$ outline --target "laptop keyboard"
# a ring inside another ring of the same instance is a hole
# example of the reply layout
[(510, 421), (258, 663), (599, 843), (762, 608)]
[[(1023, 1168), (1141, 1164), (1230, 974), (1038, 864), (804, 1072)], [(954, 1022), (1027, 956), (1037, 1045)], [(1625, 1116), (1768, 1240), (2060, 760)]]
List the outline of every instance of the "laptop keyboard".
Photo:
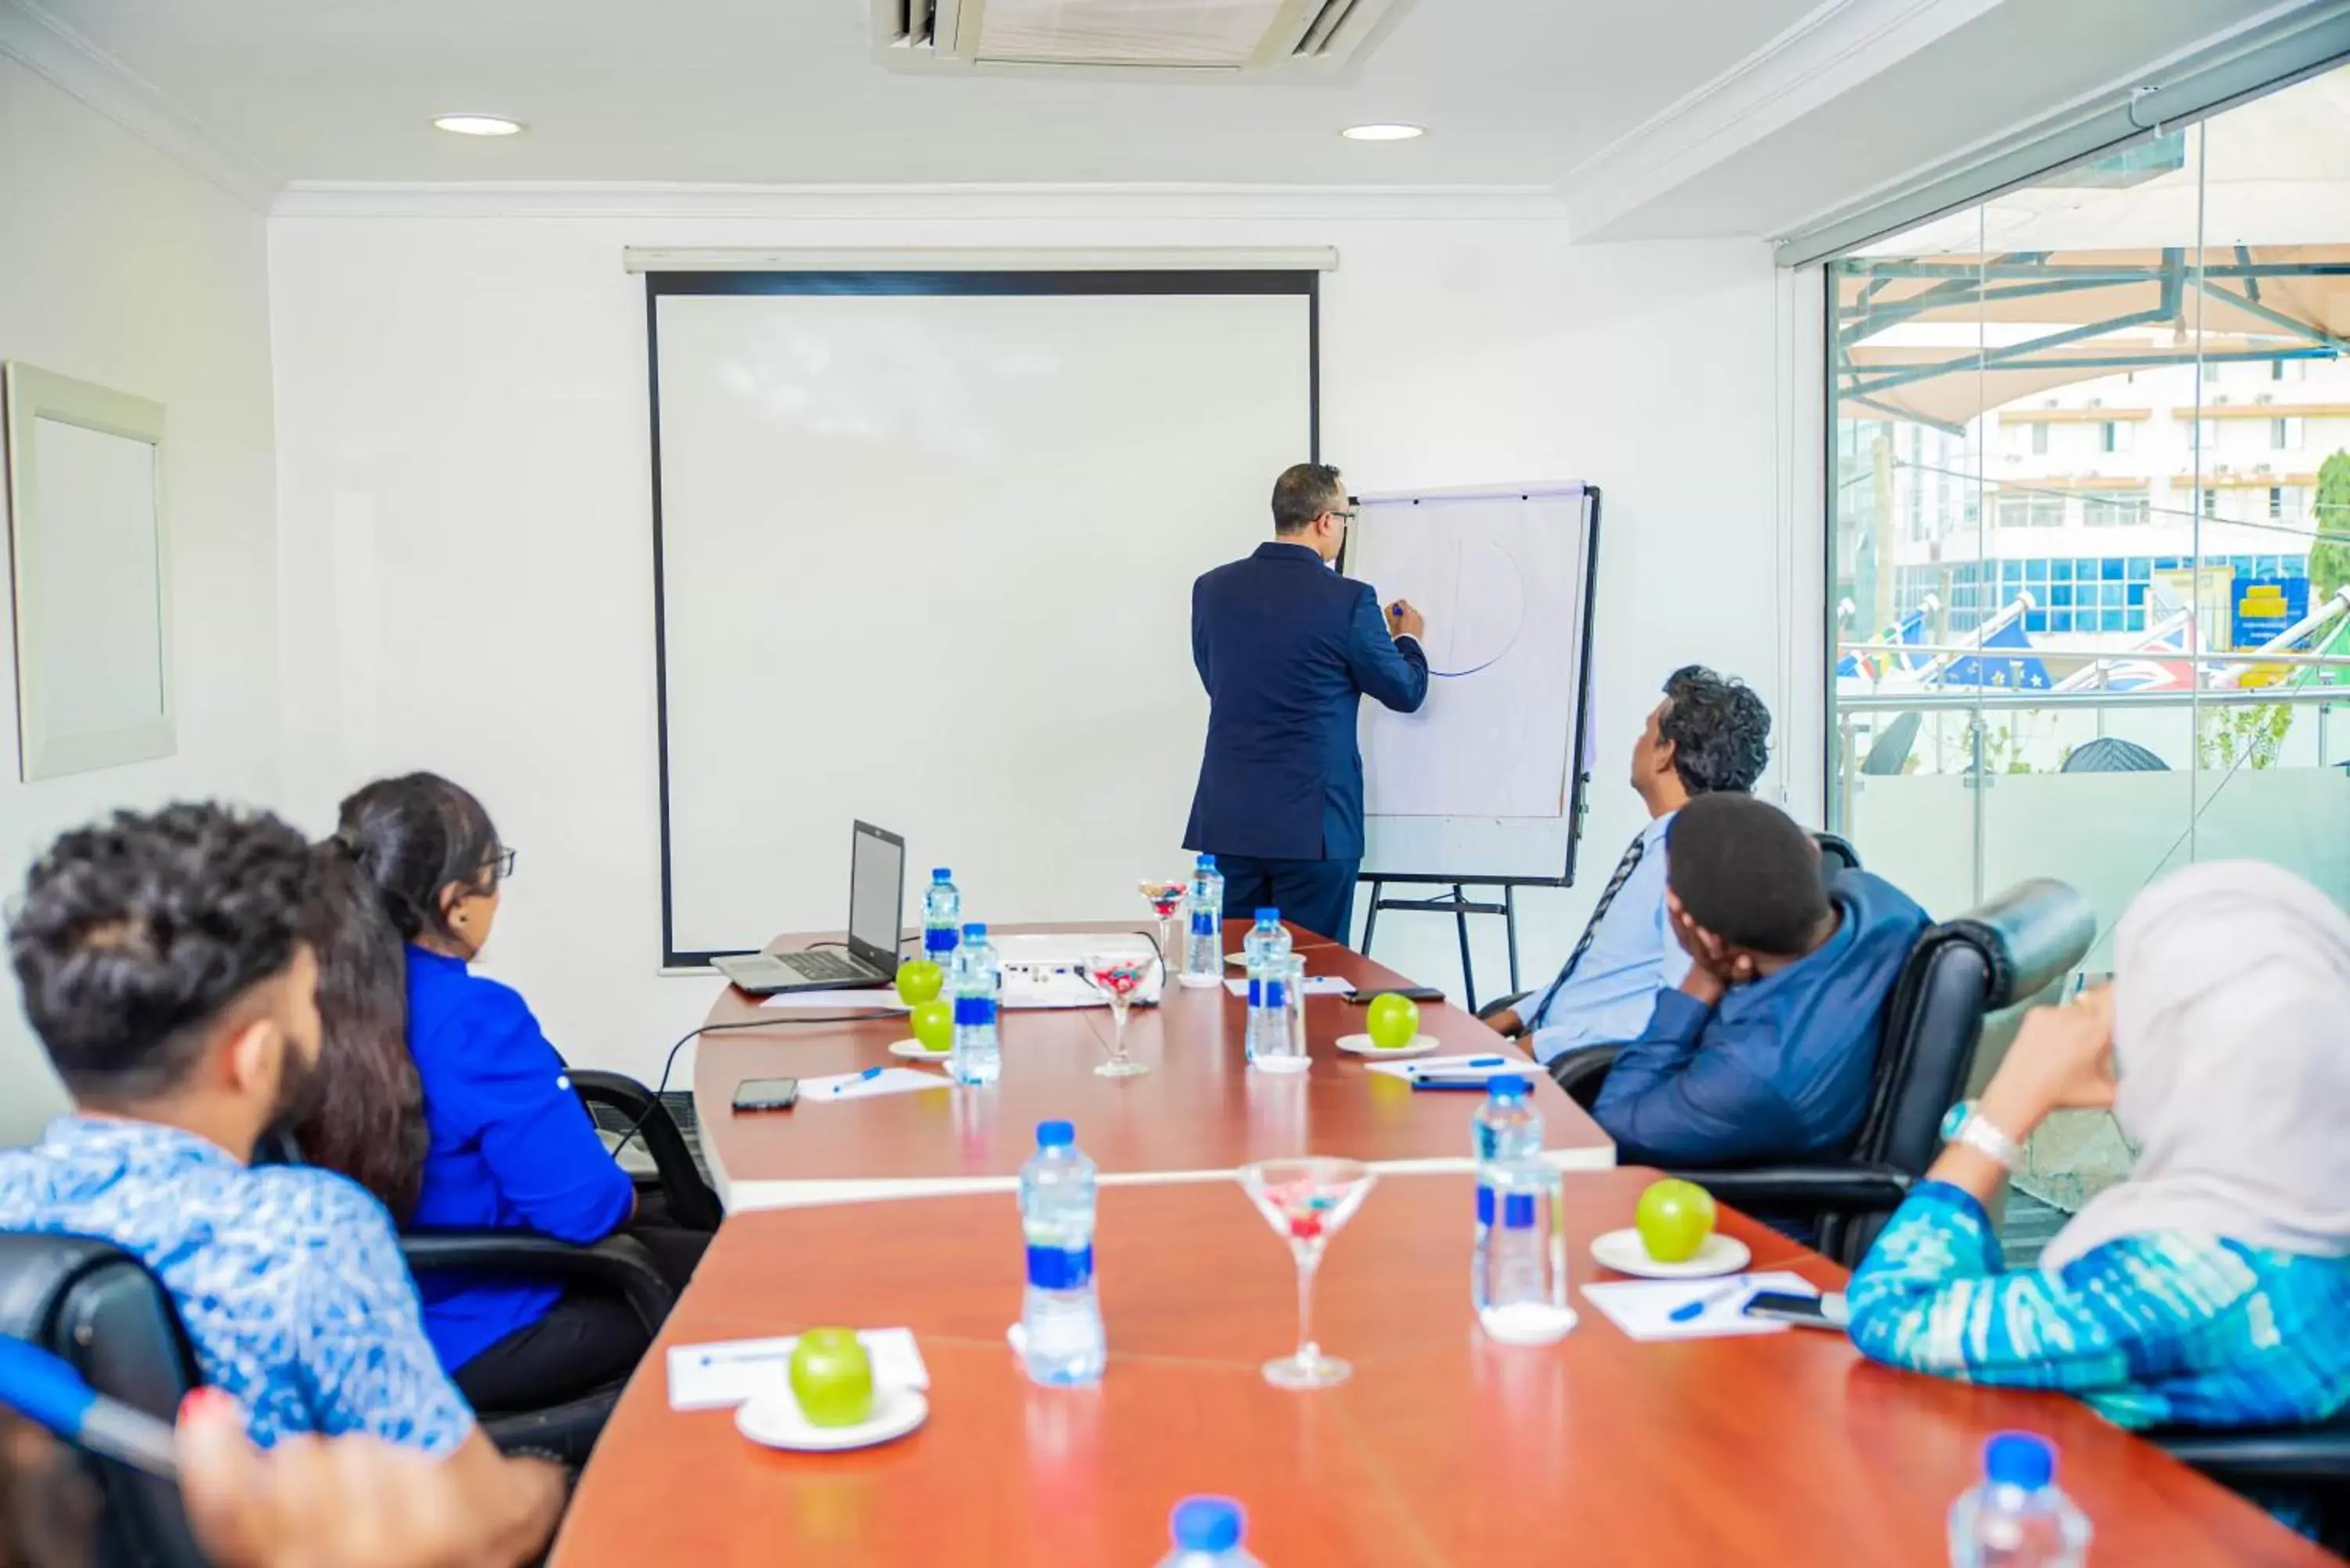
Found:
[(821, 950), (796, 951), (784, 956), (789, 966), (805, 979), (813, 981), (846, 981), (870, 979), (870, 972), (861, 965), (836, 952)]

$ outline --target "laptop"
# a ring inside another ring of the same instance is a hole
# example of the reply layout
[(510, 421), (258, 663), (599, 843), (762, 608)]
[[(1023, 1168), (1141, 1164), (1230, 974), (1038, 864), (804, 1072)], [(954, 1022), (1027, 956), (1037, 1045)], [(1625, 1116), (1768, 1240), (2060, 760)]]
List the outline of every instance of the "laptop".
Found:
[(885, 984), (893, 980), (899, 960), (905, 854), (902, 836), (858, 821), (853, 827), (850, 897), (846, 949), (829, 947), (789, 952), (719, 956), (712, 966), (747, 993), (755, 995)]

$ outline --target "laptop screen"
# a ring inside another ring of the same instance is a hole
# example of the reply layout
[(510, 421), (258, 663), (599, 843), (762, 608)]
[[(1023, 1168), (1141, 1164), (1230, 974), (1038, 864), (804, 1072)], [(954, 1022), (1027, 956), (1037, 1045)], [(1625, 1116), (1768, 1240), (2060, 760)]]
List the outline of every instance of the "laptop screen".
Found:
[(893, 974), (899, 948), (905, 850), (901, 839), (859, 822), (854, 828), (850, 909), (847, 931), (852, 952)]

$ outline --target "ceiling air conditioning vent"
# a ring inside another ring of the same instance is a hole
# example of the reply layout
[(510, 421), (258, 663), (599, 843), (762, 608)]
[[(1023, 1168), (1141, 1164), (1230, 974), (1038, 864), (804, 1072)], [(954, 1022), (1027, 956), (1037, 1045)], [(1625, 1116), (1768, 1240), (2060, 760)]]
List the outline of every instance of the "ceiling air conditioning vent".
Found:
[(963, 71), (1135, 77), (1243, 76), (1271, 80), (1343, 78), (1358, 66), (1387, 23), (1413, 0), (869, 0), (874, 57), (886, 67), (907, 71)]

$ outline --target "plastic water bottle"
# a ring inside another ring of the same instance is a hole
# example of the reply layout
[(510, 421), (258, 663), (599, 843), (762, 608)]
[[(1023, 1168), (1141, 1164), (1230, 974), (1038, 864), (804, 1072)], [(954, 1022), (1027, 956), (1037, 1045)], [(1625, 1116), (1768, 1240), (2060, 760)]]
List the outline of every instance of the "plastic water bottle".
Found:
[(953, 1001), (954, 1027), (948, 1065), (951, 1076), (958, 1083), (977, 1085), (993, 1085), (1000, 1077), (1002, 1061), (997, 1016), (1001, 985), (1001, 968), (995, 950), (988, 943), (986, 926), (975, 923), (963, 927), (949, 979)]
[(1224, 966), (1221, 935), (1224, 882), (1212, 854), (1200, 854), (1188, 891), (1189, 931), (1180, 980), (1184, 986), (1211, 987), (1222, 984)]
[(1248, 1062), (1275, 1071), (1293, 1071), (1305, 1065), (1299, 1012), (1295, 1004), (1292, 985), (1302, 985), (1302, 963), (1292, 956), (1263, 957), (1263, 975), (1252, 977), (1248, 984), (1244, 1049)]
[(1253, 984), (1265, 976), (1272, 960), (1290, 956), (1293, 941), (1281, 921), (1278, 909), (1261, 908), (1255, 911), (1255, 924), (1244, 938), (1243, 947), (1246, 974)]
[(962, 907), (960, 892), (952, 881), (950, 868), (934, 868), (931, 887), (926, 890), (923, 900), (924, 957), (944, 967), (951, 963), (957, 945)]
[(1037, 1148), (1021, 1170), (1020, 1199), (1025, 1241), (1026, 1283), (1024, 1300), (1022, 1352), (1028, 1376), (1036, 1383), (1053, 1386), (1087, 1385), (1100, 1379), (1106, 1364), (1106, 1341), (1093, 1275), (1093, 1241), (1096, 1220), (1097, 1169), (1076, 1146), (1072, 1123), (1049, 1119), (1036, 1127)]
[(2093, 1531), (2085, 1516), (2054, 1483), (2055, 1451), (2044, 1437), (2011, 1431), (1992, 1437), (1985, 1447), (1983, 1483), (1958, 1497), (1950, 1512), (1950, 1551), (1952, 1568), (2079, 1568), (2085, 1559)]
[(1472, 1253), (1472, 1303), (1481, 1315), (1490, 1310), (1549, 1301), (1548, 1278), (1542, 1250), (1548, 1242), (1538, 1221), (1540, 1185), (1552, 1179), (1542, 1159), (1543, 1123), (1531, 1103), (1528, 1080), (1516, 1075), (1501, 1075), (1488, 1080), (1488, 1096), (1474, 1116), (1474, 1152), (1477, 1172), (1475, 1242)]
[(1243, 1550), (1244, 1513), (1240, 1504), (1231, 1499), (1214, 1496), (1197, 1496), (1184, 1499), (1174, 1510), (1169, 1523), (1174, 1550), (1160, 1562), (1159, 1568), (1263, 1568), (1260, 1562)]
[(1253, 1063), (1262, 1055), (1284, 1054), (1283, 1047), (1269, 1038), (1271, 1030), (1288, 1028), (1286, 994), (1281, 990), (1282, 961), (1290, 956), (1292, 943), (1275, 908), (1261, 908), (1255, 911), (1255, 922), (1243, 944), (1246, 981), (1247, 1022), (1244, 1041), (1247, 1059)]

